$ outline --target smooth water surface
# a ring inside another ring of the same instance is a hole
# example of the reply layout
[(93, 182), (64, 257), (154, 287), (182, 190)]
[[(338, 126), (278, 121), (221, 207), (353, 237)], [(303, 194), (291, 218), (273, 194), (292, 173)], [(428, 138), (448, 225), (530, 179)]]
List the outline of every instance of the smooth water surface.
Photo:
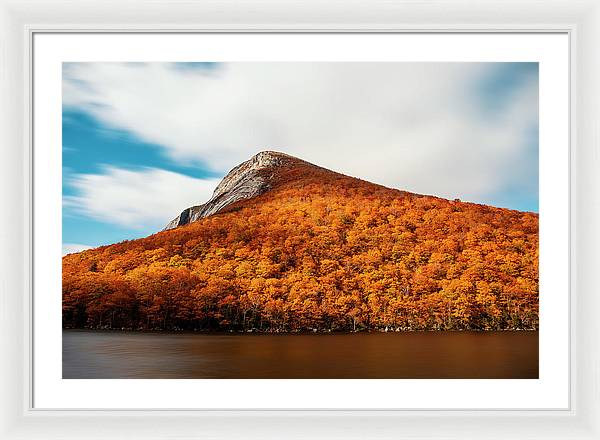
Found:
[(422, 332), (327, 334), (243, 334), (169, 333), (63, 330), (63, 378), (330, 378), (538, 378), (538, 332)]

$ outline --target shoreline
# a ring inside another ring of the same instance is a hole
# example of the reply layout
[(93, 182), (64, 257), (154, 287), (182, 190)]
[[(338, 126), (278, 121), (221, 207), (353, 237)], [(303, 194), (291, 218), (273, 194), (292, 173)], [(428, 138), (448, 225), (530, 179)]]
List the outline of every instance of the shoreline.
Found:
[(373, 329), (369, 330), (351, 331), (344, 330), (318, 331), (269, 331), (261, 330), (247, 331), (221, 330), (217, 331), (211, 330), (190, 330), (158, 329), (112, 329), (106, 328), (102, 329), (94, 328), (64, 328), (63, 326), (62, 331), (77, 332), (120, 333), (156, 334), (219, 335), (285, 335), (289, 336), (298, 335), (344, 335), (367, 334), (380, 334), (433, 333), (500, 333), (498, 332), (506, 333), (510, 332), (515, 333), (539, 332), (539, 329), (491, 329), (487, 330), (475, 329), (463, 329), (445, 330), (423, 329), (389, 330), (389, 331)]

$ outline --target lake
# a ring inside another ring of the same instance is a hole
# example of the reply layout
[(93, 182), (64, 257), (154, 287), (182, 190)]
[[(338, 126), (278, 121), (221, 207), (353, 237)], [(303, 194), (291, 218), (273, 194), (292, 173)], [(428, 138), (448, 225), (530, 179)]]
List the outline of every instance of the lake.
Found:
[(63, 330), (63, 378), (161, 378), (262, 378), (342, 378), (346, 379), (405, 378), (538, 378), (538, 332), (529, 331), (479, 332), (425, 332), (322, 334), (245, 334), (167, 333), (73, 330)]

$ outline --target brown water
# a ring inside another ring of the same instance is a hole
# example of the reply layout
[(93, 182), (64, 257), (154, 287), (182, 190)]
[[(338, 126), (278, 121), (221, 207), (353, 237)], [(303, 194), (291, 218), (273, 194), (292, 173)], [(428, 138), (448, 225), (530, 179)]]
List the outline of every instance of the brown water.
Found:
[(63, 378), (347, 378), (538, 378), (538, 332), (413, 332), (391, 333), (317, 334), (191, 334), (63, 330)]

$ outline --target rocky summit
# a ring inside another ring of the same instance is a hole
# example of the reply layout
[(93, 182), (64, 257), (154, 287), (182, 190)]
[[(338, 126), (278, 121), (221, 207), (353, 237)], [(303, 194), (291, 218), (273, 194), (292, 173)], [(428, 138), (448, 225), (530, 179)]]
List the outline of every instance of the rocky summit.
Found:
[(198, 220), (209, 216), (238, 201), (255, 197), (268, 191), (276, 182), (279, 176), (279, 169), (292, 166), (297, 163), (308, 164), (301, 160), (283, 153), (271, 151), (263, 151), (258, 153), (251, 158), (232, 169), (223, 179), (216, 188), (210, 200), (203, 204), (190, 207), (184, 210), (175, 218), (167, 224), (164, 230), (172, 229)]

